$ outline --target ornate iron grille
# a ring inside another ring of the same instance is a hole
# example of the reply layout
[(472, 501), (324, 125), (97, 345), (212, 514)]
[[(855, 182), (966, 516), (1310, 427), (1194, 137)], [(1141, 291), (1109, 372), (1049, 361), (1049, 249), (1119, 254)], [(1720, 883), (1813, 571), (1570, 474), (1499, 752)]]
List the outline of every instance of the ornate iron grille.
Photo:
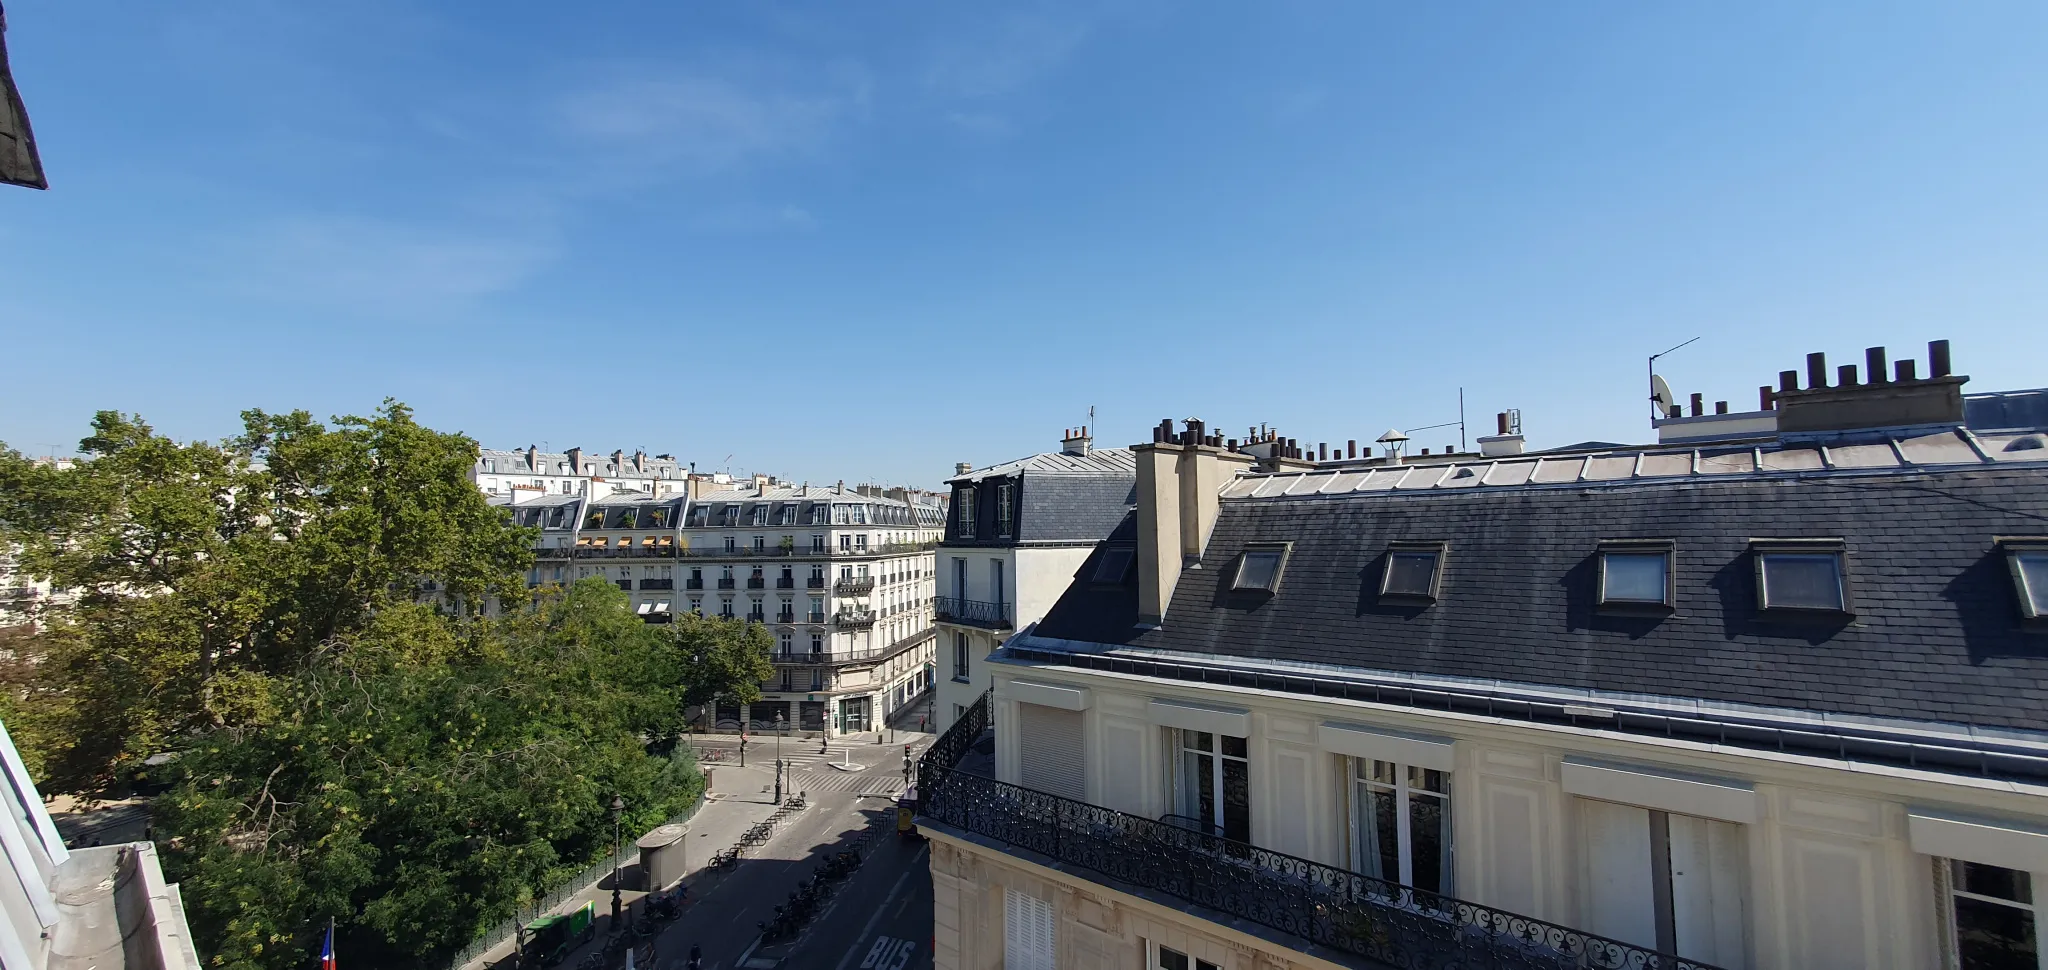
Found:
[(988, 726), (990, 697), (986, 692), (920, 759), (918, 779), (918, 813), (946, 825), (1297, 936), (1316, 945), (1413, 970), (1717, 970), (1709, 965), (1479, 904), (1410, 887), (1198, 831), (1000, 782), (952, 769)]

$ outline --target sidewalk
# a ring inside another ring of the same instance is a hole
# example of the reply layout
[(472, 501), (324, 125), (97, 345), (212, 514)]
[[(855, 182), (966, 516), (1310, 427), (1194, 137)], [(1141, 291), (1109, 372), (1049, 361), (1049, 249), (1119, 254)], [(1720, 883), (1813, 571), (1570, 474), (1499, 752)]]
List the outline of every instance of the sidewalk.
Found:
[[(704, 867), (714, 854), (733, 846), (749, 828), (767, 819), (775, 810), (771, 794), (760, 790), (773, 782), (773, 769), (716, 764), (706, 766), (712, 782), (705, 803), (688, 823), (685, 882), (691, 889), (684, 916), (721, 877), (721, 873), (706, 873)], [(565, 965), (574, 966), (589, 950), (598, 948), (611, 931), (611, 876), (607, 876), (554, 911), (565, 913), (592, 901), (597, 912), (595, 942), (570, 954)], [(516, 938), (506, 940), (460, 969), (475, 970), (509, 964)], [(638, 885), (638, 855), (634, 852), (620, 871), (625, 886)], [(621, 894), (628, 920), (645, 893), (628, 887)]]

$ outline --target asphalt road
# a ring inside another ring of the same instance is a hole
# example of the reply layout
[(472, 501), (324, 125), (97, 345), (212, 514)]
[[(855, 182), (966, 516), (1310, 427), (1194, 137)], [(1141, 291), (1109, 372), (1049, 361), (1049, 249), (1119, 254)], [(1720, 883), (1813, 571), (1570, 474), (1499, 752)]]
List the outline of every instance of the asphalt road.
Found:
[[(806, 790), (811, 807), (784, 824), (770, 843), (749, 853), (735, 872), (701, 883), (681, 918), (656, 941), (660, 968), (682, 967), (692, 944), (702, 947), (705, 970), (735, 970), (758, 933), (757, 923), (772, 918), (773, 911), (822, 859), (848, 846), (861, 831), (873, 831), (867, 862), (833, 894), (832, 900), (793, 946), (780, 947), (783, 967), (855, 968), (901, 970), (931, 966), (932, 895), (924, 842), (899, 838), (894, 832), (895, 794), (902, 786), (902, 744), (835, 746), (828, 758), (817, 757), (815, 742), (807, 750), (785, 743), (784, 758), (804, 761), (788, 772), (785, 791)], [(848, 956), (856, 947), (874, 948), (883, 937), (894, 942), (865, 964), (866, 951)], [(821, 763), (848, 761), (864, 770), (845, 772)], [(762, 748), (749, 744), (749, 773), (762, 764), (753, 757)], [(773, 765), (773, 743), (769, 743), (766, 762)], [(910, 735), (906, 740), (929, 741), (929, 736)]]

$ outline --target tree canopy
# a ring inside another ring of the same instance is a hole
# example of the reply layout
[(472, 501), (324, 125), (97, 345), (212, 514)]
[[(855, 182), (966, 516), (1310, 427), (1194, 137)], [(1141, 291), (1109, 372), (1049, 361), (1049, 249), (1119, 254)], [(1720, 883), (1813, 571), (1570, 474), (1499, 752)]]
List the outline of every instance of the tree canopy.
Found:
[(627, 595), (603, 579), (528, 592), (532, 531), (517, 528), (467, 480), (478, 451), (473, 440), (420, 427), (405, 406), (390, 401), (372, 415), (318, 423), (306, 414), (244, 413), (244, 433), (228, 441), (175, 443), (137, 418), (102, 411), (74, 469), (37, 466), (0, 447), (0, 541), (17, 545), (25, 571), (77, 592), (77, 602), (45, 612), (34, 627), (0, 633), (0, 710), (46, 788), (91, 793), (120, 784), (155, 754), (175, 784), (154, 806), (168, 876), (180, 882), (194, 936), (209, 965), (244, 970), (301, 966), (330, 916), (367, 966), (428, 966), (611, 850), (610, 798), (623, 798), (628, 837), (689, 807), (701, 795), (701, 774), (675, 741), (686, 707), (719, 694), (750, 701), (769, 672), (767, 632), (755, 624), (690, 616), (651, 626), (630, 612)]

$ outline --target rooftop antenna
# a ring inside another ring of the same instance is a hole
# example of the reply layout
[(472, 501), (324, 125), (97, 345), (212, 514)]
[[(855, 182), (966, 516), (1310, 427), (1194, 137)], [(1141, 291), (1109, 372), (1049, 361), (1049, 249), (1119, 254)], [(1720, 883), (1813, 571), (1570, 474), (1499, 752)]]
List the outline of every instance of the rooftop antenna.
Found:
[(1648, 368), (1651, 384), (1651, 400), (1658, 410), (1655, 418), (1662, 419), (1668, 417), (1670, 409), (1674, 404), (1669, 387), (1655, 374), (1654, 363), (1658, 358), (1670, 354), (1702, 338), (1697, 336), (1664, 351), (1650, 356), (1648, 360)]

